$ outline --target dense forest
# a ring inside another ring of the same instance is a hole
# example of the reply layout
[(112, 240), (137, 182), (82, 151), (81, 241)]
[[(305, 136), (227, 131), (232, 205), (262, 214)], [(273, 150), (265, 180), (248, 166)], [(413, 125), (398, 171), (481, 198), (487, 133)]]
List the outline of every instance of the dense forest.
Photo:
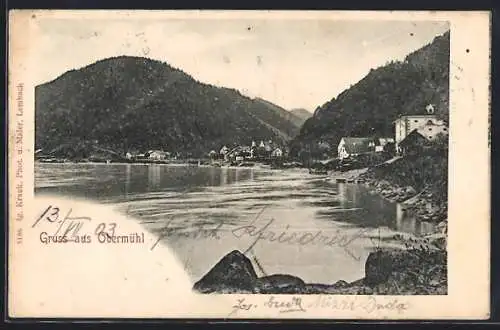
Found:
[(223, 144), (250, 144), (252, 140), (271, 140), (284, 146), (299, 132), (300, 126), (296, 123), (301, 120), (284, 109), (260, 99), (249, 99), (235, 90), (203, 84), (181, 71), (161, 62), (144, 58), (123, 56), (103, 60), (80, 69), (67, 72), (53, 81), (36, 87), (36, 147), (48, 151), (63, 145), (92, 145), (111, 149), (121, 153), (132, 150), (160, 149), (199, 156), (213, 149), (218, 150)]
[(436, 113), (444, 120), (448, 120), (449, 68), (449, 51), (450, 35), (448, 31), (443, 35), (437, 37), (429, 44), (407, 56), (404, 61), (400, 62), (393, 61), (384, 66), (371, 70), (364, 78), (342, 93), (316, 109), (313, 116), (304, 123), (298, 136), (292, 141), (291, 146), (292, 153), (296, 155), (306, 152), (324, 152), (317, 150), (319, 146), (327, 144), (333, 147), (337, 145), (343, 136), (361, 137), (366, 136), (393, 136), (393, 122), (399, 115), (424, 113), (426, 105), (435, 104)]

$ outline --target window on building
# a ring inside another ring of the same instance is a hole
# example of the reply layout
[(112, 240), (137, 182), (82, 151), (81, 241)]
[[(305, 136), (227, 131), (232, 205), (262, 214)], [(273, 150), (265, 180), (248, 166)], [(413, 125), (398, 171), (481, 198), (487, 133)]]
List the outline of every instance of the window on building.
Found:
[(427, 136), (430, 138), (428, 139), (432, 139), (432, 135)]
[(433, 123), (433, 121), (432, 120), (428, 120), (427, 123), (428, 125), (432, 125)]
[(443, 128), (443, 131), (447, 131), (447, 128)]
[(432, 131), (432, 128), (428, 128), (429, 131)]
[(415, 123), (418, 123), (418, 120), (414, 120)]

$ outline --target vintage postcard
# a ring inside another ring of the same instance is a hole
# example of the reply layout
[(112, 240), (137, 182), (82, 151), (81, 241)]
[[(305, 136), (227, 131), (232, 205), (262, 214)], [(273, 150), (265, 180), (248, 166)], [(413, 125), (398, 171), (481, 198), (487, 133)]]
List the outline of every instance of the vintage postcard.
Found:
[(489, 317), (490, 222), (490, 157), (489, 138), (490, 16), (488, 12), (234, 11), (84, 11), (21, 10), (9, 12), (9, 124), (8, 315), (12, 318), (187, 318), (416, 319), (484, 319)]

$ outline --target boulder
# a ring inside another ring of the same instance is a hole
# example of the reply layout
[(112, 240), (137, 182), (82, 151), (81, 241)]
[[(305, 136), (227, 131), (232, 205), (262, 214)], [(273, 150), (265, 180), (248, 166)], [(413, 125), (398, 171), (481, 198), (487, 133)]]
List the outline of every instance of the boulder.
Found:
[(304, 291), (306, 286), (305, 282), (301, 279), (295, 276), (290, 275), (278, 274), (266, 276), (257, 279), (255, 283), (255, 290), (257, 293), (270, 294), (279, 294), (286, 293), (291, 294), (296, 293), (300, 293)]
[(222, 292), (226, 293), (230, 292), (234, 293), (239, 292), (251, 292), (254, 288), (255, 282), (258, 278), (249, 258), (248, 258), (239, 251), (235, 250), (225, 256), (204, 276), (197, 282), (194, 285), (193, 289), (202, 293)]
[(366, 261), (365, 266), (365, 273), (364, 284), (370, 286), (374, 286), (378, 284), (386, 282), (391, 274), (393, 269), (393, 260), (390, 252), (379, 250), (370, 253)]

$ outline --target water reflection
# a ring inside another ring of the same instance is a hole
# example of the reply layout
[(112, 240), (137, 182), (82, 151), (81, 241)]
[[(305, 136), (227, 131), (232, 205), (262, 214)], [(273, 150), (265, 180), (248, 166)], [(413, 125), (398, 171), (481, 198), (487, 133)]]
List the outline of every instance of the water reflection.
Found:
[(220, 185), (223, 186), (227, 184), (228, 170), (227, 168), (223, 167), (222, 169), (221, 167), (220, 180)]
[[(149, 191), (155, 191), (160, 187), (161, 179), (161, 169), (159, 165), (150, 165), (148, 169), (148, 185)], [(126, 179), (130, 180), (130, 177)]]
[(134, 164), (115, 164), (111, 165), (97, 164), (36, 164), (35, 171), (35, 189), (37, 193), (44, 193), (67, 194), (82, 197), (89, 197), (93, 199), (105, 199), (142, 193), (152, 193), (164, 191), (197, 191), (205, 187), (230, 185), (242, 181), (253, 180), (257, 177), (253, 169), (245, 168), (224, 168), (189, 166), (170, 166), (155, 164), (148, 165)]
[[(363, 185), (338, 183), (337, 186), (341, 209), (351, 211), (343, 213), (343, 220), (364, 227), (387, 227), (395, 231), (419, 234), (426, 234), (432, 232), (434, 226), (430, 223), (420, 221), (410, 212), (404, 209), (401, 204), (388, 201), (383, 198)], [(322, 217), (327, 218), (338, 212), (338, 207), (333, 209), (325, 210), (319, 212)]]
[(419, 221), (410, 211), (403, 208), (401, 204), (397, 203), (396, 206), (396, 230), (404, 232), (409, 232), (421, 235), (433, 232), (434, 226), (432, 223)]
[(130, 190), (131, 170), (132, 166), (131, 164), (127, 164), (125, 170), (125, 195), (129, 196), (128, 195), (130, 191)]
[[(341, 183), (336, 183), (330, 180), (316, 178), (301, 172), (269, 171), (251, 168), (226, 168), (187, 166), (141, 165), (130, 164), (116, 165), (74, 164), (36, 164), (36, 193), (47, 192), (78, 196), (109, 202), (133, 200), (150, 200), (154, 198), (168, 198), (171, 202), (168, 209), (183, 208), (195, 196), (202, 202), (213, 204), (222, 209), (226, 208), (226, 213), (247, 211), (264, 206), (268, 207), (309, 208), (314, 210), (315, 217), (324, 221), (338, 221), (362, 227), (386, 227), (396, 231), (423, 234), (432, 231), (433, 225), (419, 222), (409, 212), (403, 211), (400, 205), (389, 202), (361, 185)], [(171, 194), (156, 195), (162, 192)], [(180, 193), (184, 195), (175, 197)], [(192, 195), (196, 193), (204, 195)]]

